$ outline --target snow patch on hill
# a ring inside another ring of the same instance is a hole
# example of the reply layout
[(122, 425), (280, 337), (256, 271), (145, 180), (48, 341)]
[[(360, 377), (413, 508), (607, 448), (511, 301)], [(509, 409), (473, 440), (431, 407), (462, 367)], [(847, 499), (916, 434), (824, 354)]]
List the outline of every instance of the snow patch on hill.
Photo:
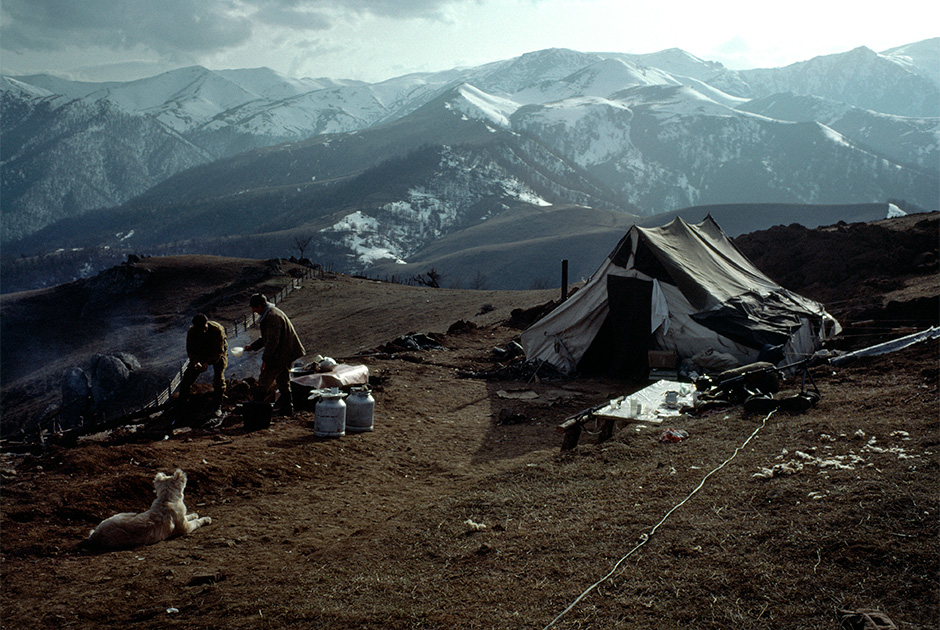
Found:
[(457, 89), (460, 98), (456, 98), (446, 103), (448, 108), (458, 112), (471, 119), (485, 120), (503, 128), (510, 127), (509, 117), (519, 108), (519, 104), (511, 100), (488, 94), (469, 84), (464, 84)]
[(357, 211), (344, 217), (332, 226), (320, 232), (334, 234), (338, 241), (351, 251), (356, 260), (364, 266), (382, 261), (391, 260), (402, 264), (406, 263), (398, 255), (397, 246), (388, 239), (379, 235), (380, 224), (376, 219), (359, 211)]

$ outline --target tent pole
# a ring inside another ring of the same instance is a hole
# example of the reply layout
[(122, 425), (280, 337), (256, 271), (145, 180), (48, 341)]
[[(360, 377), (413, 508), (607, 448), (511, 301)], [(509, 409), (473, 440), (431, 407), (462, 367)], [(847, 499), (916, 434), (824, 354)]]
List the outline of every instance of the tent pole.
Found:
[(561, 298), (562, 302), (566, 301), (567, 297), (568, 275), (568, 260), (563, 258), (562, 262)]

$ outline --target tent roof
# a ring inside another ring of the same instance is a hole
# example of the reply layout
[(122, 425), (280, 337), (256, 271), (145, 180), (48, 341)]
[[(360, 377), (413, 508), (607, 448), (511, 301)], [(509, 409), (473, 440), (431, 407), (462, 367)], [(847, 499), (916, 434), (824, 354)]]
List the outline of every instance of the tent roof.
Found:
[(610, 256), (612, 263), (623, 268), (629, 265), (629, 252), (624, 250), (631, 246), (631, 233), (637, 232), (637, 250), (632, 266), (647, 275), (677, 286), (696, 309), (705, 310), (716, 308), (731, 298), (748, 292), (764, 295), (780, 290), (779, 286), (756, 268), (732, 243), (709, 214), (700, 224), (690, 225), (679, 216), (666, 226), (651, 228), (633, 227)]

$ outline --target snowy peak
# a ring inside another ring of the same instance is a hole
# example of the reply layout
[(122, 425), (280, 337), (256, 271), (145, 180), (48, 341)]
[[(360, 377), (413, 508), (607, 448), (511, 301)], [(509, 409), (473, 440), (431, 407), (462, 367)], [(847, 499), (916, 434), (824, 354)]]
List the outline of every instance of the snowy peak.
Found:
[(94, 92), (125, 84), (121, 82), (93, 82), (73, 81), (46, 74), (24, 76), (13, 77), (23, 83), (46, 90), (54, 94), (64, 96), (71, 99), (82, 98)]
[(678, 82), (666, 73), (656, 68), (640, 67), (632, 63), (617, 59), (604, 59), (582, 69), (564, 78), (561, 82), (568, 85), (574, 90), (581, 94), (591, 96), (607, 96), (628, 86), (655, 85), (674, 85)]
[(566, 49), (554, 48), (528, 53), (500, 64), (486, 75), (482, 82), (477, 82), (482, 89), (495, 94), (508, 95), (517, 93), (547, 81), (558, 81), (597, 61), (599, 56)]
[(750, 89), (749, 97), (756, 98), (782, 92), (818, 96), (871, 110), (908, 116), (940, 116), (940, 87), (937, 83), (909, 70), (890, 58), (879, 54), (865, 47), (859, 47), (848, 52), (817, 57), (810, 60), (779, 68), (741, 71), (740, 75)]
[(882, 52), (882, 56), (919, 75), (931, 81), (936, 84), (940, 85), (940, 37), (898, 47)]
[(633, 107), (647, 106), (662, 112), (667, 112), (674, 115), (694, 115), (706, 113), (721, 114), (727, 113), (728, 108), (691, 87), (683, 85), (660, 85), (656, 86), (641, 86), (626, 89), (611, 95), (611, 100), (615, 100)]
[(708, 81), (717, 75), (728, 70), (718, 62), (703, 60), (687, 52), (677, 48), (672, 48), (654, 53), (634, 55), (629, 56), (636, 64), (648, 67), (657, 68), (670, 74), (697, 79), (703, 81)]
[(34, 84), (26, 83), (10, 77), (0, 76), (0, 90), (22, 97), (30, 97), (38, 99), (42, 99), (53, 96), (54, 93), (46, 89), (39, 87)]
[(267, 68), (212, 71), (200, 66), (192, 66), (163, 73), (152, 77), (124, 83), (90, 84), (48, 80), (43, 82), (66, 93), (92, 101), (105, 100), (119, 105), (129, 111), (154, 117), (176, 131), (183, 132), (198, 128), (226, 112), (242, 107), (249, 103), (262, 102), (266, 105), (313, 91), (355, 83), (330, 80), (292, 79)]
[(106, 99), (119, 104), (130, 110), (152, 115), (177, 131), (184, 131), (204, 123), (226, 110), (261, 98), (219, 74), (197, 66), (165, 73), (149, 79), (144, 79), (91, 94), (88, 98)]
[(510, 128), (509, 118), (519, 107), (518, 102), (489, 94), (469, 84), (462, 84), (453, 90), (450, 97), (446, 98), (445, 107), (461, 114), (466, 118), (485, 121), (502, 128)]
[(248, 93), (267, 100), (278, 100), (290, 98), (306, 92), (356, 84), (357, 82), (328, 79), (292, 78), (266, 67), (248, 69), (238, 69), (215, 71), (217, 75), (240, 87)]
[(936, 170), (936, 165), (940, 163), (940, 121), (933, 118), (919, 118), (895, 116), (867, 110), (816, 96), (803, 96), (790, 93), (782, 93), (750, 101), (742, 105), (738, 109), (755, 113), (775, 120), (795, 122), (819, 122), (847, 137), (856, 139), (856, 144), (863, 144), (899, 164), (913, 165), (926, 171)]

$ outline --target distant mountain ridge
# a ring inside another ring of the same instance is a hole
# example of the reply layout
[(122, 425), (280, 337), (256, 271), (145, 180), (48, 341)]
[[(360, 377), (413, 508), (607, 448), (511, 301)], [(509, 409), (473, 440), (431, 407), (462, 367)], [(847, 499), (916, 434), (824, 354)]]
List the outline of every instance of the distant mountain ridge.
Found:
[(687, 207), (713, 204), (867, 204), (898, 200), (921, 210), (936, 209), (940, 186), (940, 86), (930, 66), (940, 60), (940, 37), (880, 53), (861, 48), (775, 69), (734, 71), (676, 49), (645, 55), (548, 49), (473, 68), (406, 75), (375, 84), (329, 79), (290, 79), (267, 69), (215, 71), (191, 67), (128, 83), (87, 84), (41, 76), (0, 79), (3, 239), (6, 254), (35, 253), (60, 248), (112, 247), (268, 256), (289, 253), (298, 237), (309, 241), (307, 252), (350, 272), (403, 264), (443, 238), (505, 215), (554, 206), (597, 210), (637, 219)]

